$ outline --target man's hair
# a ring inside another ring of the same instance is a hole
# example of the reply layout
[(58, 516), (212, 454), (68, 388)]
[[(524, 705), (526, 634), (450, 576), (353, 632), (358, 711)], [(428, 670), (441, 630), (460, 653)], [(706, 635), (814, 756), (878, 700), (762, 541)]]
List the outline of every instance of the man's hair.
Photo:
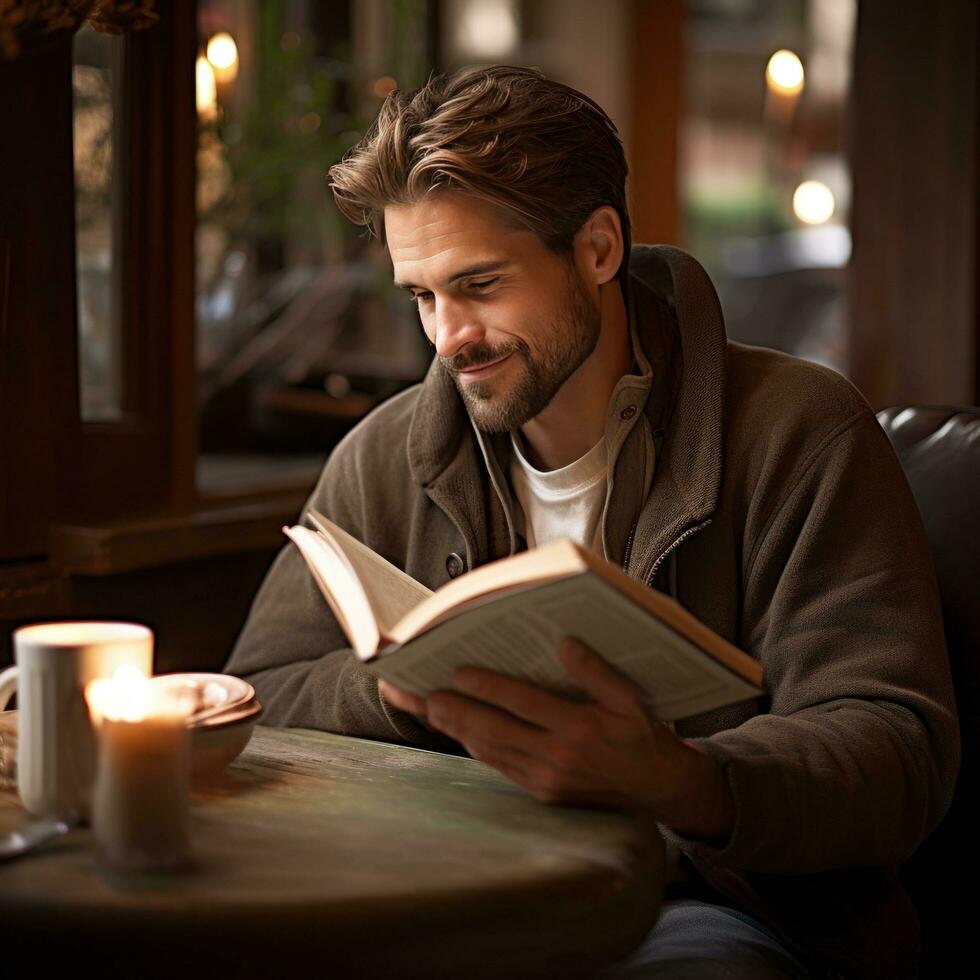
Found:
[(628, 167), (616, 127), (599, 105), (578, 91), (548, 79), (536, 69), (496, 66), (431, 77), (425, 85), (411, 92), (394, 91), (385, 99), (378, 116), (364, 137), (329, 172), (331, 188), (340, 211), (355, 224), (365, 225), (374, 236), (384, 240), (384, 207), (391, 205), (414, 205), (432, 190), (455, 190), (497, 206), (556, 253), (570, 255), (574, 236), (592, 212), (604, 205), (610, 205), (620, 214), (625, 252), (618, 274), (622, 276), (628, 266), (630, 227), (625, 188)]

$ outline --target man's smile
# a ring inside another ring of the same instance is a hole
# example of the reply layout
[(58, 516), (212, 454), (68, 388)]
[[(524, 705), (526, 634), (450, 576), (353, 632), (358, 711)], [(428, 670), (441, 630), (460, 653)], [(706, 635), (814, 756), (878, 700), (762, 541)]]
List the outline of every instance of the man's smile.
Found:
[(460, 379), (467, 382), (482, 379), (495, 371), (501, 366), (511, 357), (514, 352), (512, 351), (499, 358), (489, 363), (478, 364), (468, 368), (458, 370), (455, 372)]

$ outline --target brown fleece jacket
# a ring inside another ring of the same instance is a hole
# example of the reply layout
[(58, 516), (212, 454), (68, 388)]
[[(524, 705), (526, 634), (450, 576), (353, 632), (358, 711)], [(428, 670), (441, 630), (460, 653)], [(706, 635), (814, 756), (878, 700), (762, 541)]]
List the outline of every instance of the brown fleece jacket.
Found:
[[(616, 386), (605, 425), (610, 476), (602, 529), (605, 554), (639, 580), (670, 592), (704, 623), (763, 663), (768, 696), (677, 723), (678, 734), (696, 740), (724, 767), (736, 804), (736, 830), (723, 848), (662, 830), (719, 892), (840, 972), (863, 977), (915, 975), (919, 932), (915, 912), (897, 881), (897, 868), (939, 821), (949, 804), (959, 760), (959, 739), (937, 592), (918, 513), (895, 455), (866, 403), (847, 382), (828, 370), (770, 351), (727, 343), (717, 297), (697, 262), (674, 248), (634, 246), (628, 300), (637, 366)], [(387, 402), (361, 423), (333, 452), (309, 503), (431, 589), (447, 582), (454, 552), (471, 568), (522, 548), (506, 477), (507, 437), (488, 437), (473, 429), (451, 379), (435, 360), (424, 382)], [(446, 749), (450, 744), (379, 699), (374, 678), (361, 669), (292, 544), (281, 552), (259, 593), (227, 669), (251, 680), (266, 708), (265, 721)]]

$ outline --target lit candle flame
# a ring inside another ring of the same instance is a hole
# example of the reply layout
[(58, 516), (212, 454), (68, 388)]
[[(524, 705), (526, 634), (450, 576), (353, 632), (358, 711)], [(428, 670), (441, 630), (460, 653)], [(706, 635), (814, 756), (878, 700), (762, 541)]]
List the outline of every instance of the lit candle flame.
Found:
[(208, 120), (214, 119), (217, 114), (217, 89), (214, 69), (205, 56), (199, 56), (196, 62), (196, 103), (198, 115), (201, 119)]
[(150, 681), (139, 669), (131, 665), (122, 665), (116, 671), (112, 678), (103, 678), (92, 681), (86, 686), (85, 697), (95, 721), (100, 721), (104, 718), (113, 721), (140, 722), (150, 713), (151, 703)]

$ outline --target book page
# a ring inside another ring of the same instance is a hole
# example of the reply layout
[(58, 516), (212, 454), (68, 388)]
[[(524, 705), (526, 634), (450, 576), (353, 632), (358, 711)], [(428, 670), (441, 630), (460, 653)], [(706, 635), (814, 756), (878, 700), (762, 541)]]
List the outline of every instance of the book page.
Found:
[(340, 551), (330, 546), (327, 540), (317, 532), (301, 526), (283, 528), (284, 532), (297, 546), (321, 592), (331, 608), (349, 641), (360, 657), (364, 659), (374, 655), (380, 644), (379, 632), (370, 604), (358, 578)]
[(315, 510), (311, 508), (308, 515), (311, 522), (330, 544), (341, 552), (360, 582), (369, 602), (381, 635), (387, 636), (398, 621), (420, 603), (433, 594), (431, 590), (421, 584)]
[(453, 670), (460, 666), (482, 666), (564, 695), (581, 698), (583, 694), (569, 681), (555, 655), (560, 639), (568, 634), (579, 638), (635, 683), (654, 718), (671, 721), (759, 695), (763, 692), (703, 652), (700, 648), (624, 596), (616, 588), (590, 574), (583, 575), (490, 598), (481, 606), (472, 607), (463, 615), (449, 620), (369, 665), (372, 672), (411, 692), (426, 695), (434, 690), (451, 688)]
[(481, 601), (487, 596), (541, 582), (580, 574), (588, 567), (581, 555), (581, 549), (568, 539), (560, 539), (544, 546), (528, 550), (479, 567), (444, 585), (399, 621), (390, 635), (392, 642), (403, 645), (441, 621), (461, 612), (475, 601)]

